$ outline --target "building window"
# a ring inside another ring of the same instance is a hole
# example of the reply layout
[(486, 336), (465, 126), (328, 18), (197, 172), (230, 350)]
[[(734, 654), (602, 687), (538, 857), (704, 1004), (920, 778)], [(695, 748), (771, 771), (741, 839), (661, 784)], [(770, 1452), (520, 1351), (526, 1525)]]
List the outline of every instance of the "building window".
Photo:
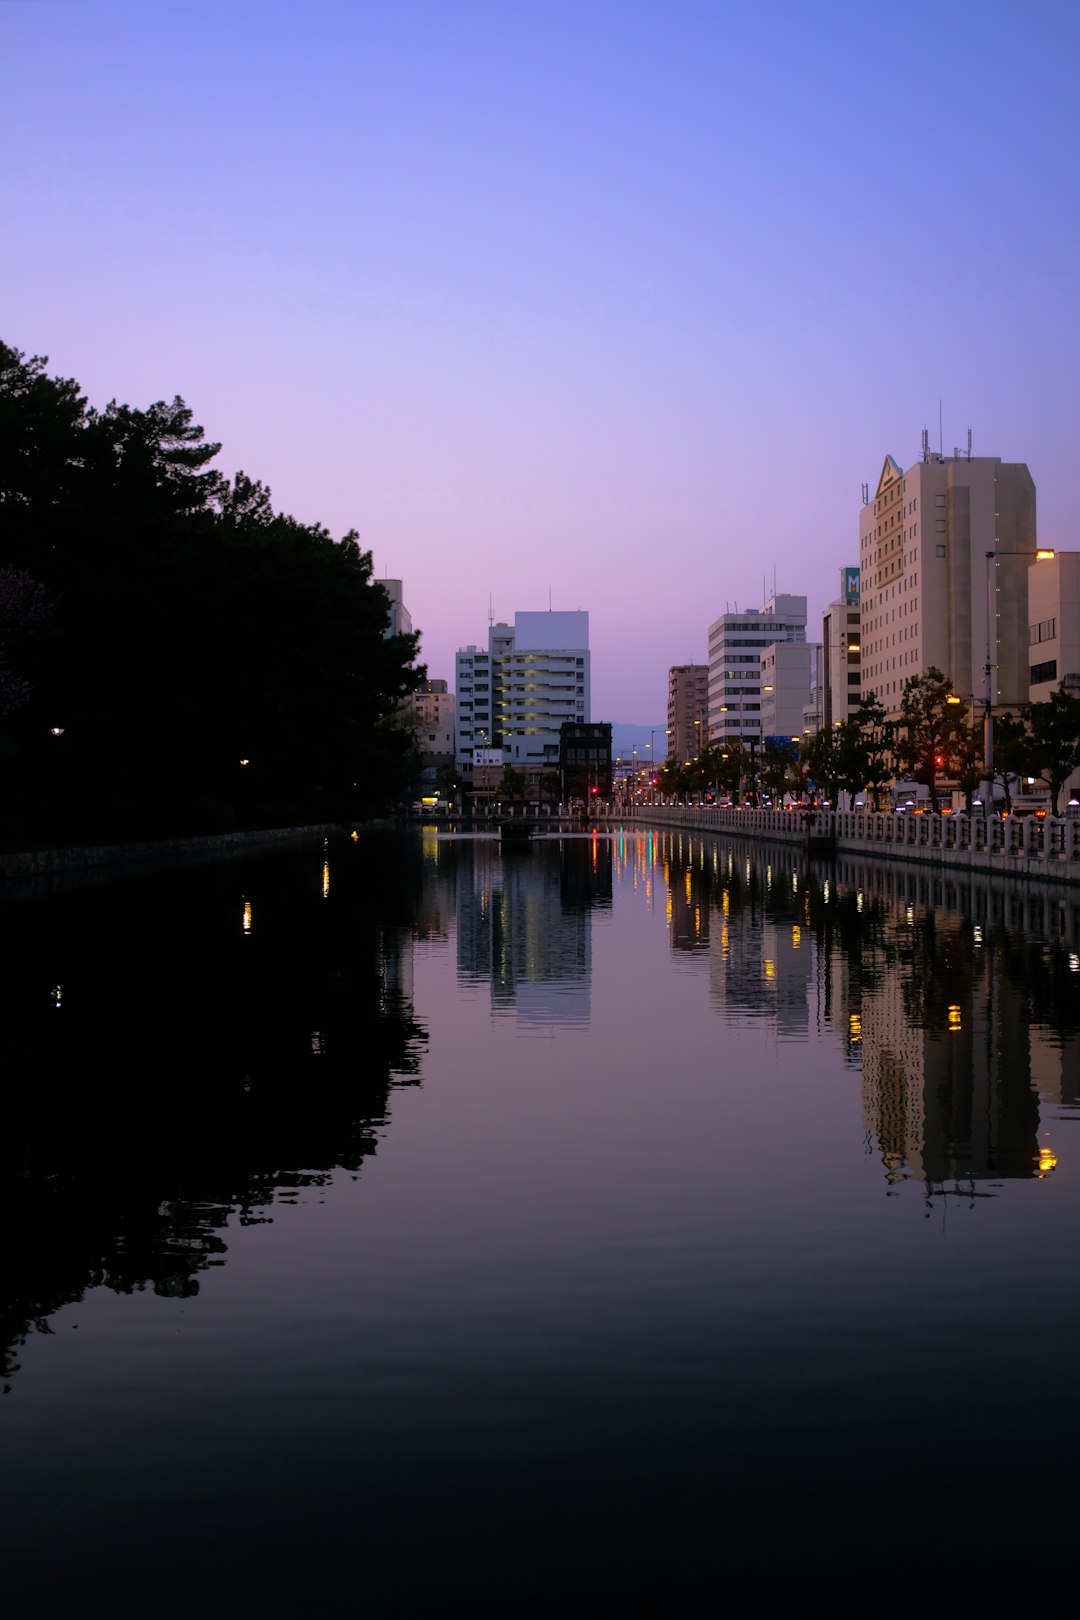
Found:
[(942, 558), (946, 557), (946, 547), (947, 546), (940, 544), (935, 547), (935, 552), (937, 557)]
[(945, 519), (937, 519), (935, 522), (935, 532), (942, 533), (946, 532), (947, 526)]
[(1057, 679), (1057, 660), (1053, 659), (1031, 667), (1029, 674), (1030, 685), (1037, 685)]
[(936, 507), (943, 508), (946, 504), (946, 498), (944, 494), (937, 494), (934, 498), (934, 503)]

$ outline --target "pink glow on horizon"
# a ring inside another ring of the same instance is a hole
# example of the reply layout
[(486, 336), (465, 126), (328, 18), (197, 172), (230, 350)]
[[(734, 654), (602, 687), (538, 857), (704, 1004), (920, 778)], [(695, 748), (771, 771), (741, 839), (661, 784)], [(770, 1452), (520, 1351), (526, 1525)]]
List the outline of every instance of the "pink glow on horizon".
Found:
[[(95, 403), (183, 394), (223, 450), (221, 466), (263, 479), (279, 506), (340, 533), (357, 527), (381, 574), (401, 578), (431, 675), (453, 679), (453, 649), (485, 638), (488, 615), (554, 606), (591, 612), (594, 717), (648, 724), (664, 715), (668, 664), (704, 659), (707, 624), (729, 604), (758, 605), (774, 585), (809, 597), (811, 624), (857, 551), (859, 489), (889, 452), (908, 465), (943, 399), (947, 452), (973, 428), (976, 452), (1029, 462), (1038, 489), (1040, 537), (1060, 549), (1080, 545), (1072, 441), (1078, 354), (1077, 105), (1071, 82), (1080, 11), (1036, 5), (1022, 15), (997, 3), (949, 14), (918, 3), (898, 18), (844, 4), (735, 10), (651, 5), (517, 13), (504, 7), (188, 6), (180, 12), (121, 1), (41, 6), (15, 0), (0, 10), (8, 86), (0, 116), (5, 143), (2, 337), (79, 379)], [(904, 66), (886, 95), (880, 62)]]

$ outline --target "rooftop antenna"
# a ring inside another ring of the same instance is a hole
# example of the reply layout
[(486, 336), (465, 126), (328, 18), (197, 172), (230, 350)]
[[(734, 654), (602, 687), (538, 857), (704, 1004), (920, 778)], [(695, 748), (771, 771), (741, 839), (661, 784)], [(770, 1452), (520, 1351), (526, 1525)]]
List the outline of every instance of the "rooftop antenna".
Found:
[(489, 610), (488, 614), (489, 624), (489, 630), (493, 625), (494, 621), (493, 606), (493, 600), (491, 595), (489, 593)]
[(861, 487), (862, 505), (864, 506), (869, 503), (869, 487), (867, 482), (863, 482)]
[(972, 445), (972, 431), (969, 426), (967, 433), (967, 460), (971, 461)]
[(939, 457), (943, 460), (943, 439), (942, 416), (942, 402), (939, 397)]
[(923, 462), (928, 462), (930, 458), (928, 435), (928, 429), (924, 426), (922, 433), (922, 458)]
[(553, 611), (552, 610), (552, 589), (549, 584), (549, 612)]

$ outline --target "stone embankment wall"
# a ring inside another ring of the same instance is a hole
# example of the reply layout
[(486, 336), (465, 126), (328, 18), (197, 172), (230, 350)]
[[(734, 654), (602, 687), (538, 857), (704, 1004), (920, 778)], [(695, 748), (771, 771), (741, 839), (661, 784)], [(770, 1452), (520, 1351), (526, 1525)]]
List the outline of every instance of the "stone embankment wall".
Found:
[(260, 830), (95, 846), (77, 846), (11, 854), (0, 854), (0, 879), (51, 875), (56, 873), (194, 858), (207, 858), (264, 847), (283, 842), (325, 836), (339, 829), (322, 825), (310, 827)]
[[(1080, 883), (1080, 816), (1053, 818), (912, 814), (825, 811), (816, 813), (811, 830), (815, 836), (835, 840), (836, 851), (966, 871), (1003, 874), (1056, 882)], [(664, 827), (713, 831), (806, 847), (807, 819), (797, 811), (725, 809), (693, 805), (645, 807), (627, 820)]]

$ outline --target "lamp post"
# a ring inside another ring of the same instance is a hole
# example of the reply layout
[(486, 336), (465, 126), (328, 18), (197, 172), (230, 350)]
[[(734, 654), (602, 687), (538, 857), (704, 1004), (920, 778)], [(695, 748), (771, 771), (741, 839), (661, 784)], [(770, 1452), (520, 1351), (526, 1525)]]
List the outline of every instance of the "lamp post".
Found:
[(996, 648), (993, 575), (992, 564), (1001, 556), (1027, 557), (1036, 561), (1052, 558), (1056, 553), (1050, 548), (1010, 550), (989, 550), (985, 551), (986, 577), (986, 649), (984, 675), (984, 763), (986, 783), (985, 802), (992, 809), (994, 778), (993, 741), (993, 696), (992, 673)]

